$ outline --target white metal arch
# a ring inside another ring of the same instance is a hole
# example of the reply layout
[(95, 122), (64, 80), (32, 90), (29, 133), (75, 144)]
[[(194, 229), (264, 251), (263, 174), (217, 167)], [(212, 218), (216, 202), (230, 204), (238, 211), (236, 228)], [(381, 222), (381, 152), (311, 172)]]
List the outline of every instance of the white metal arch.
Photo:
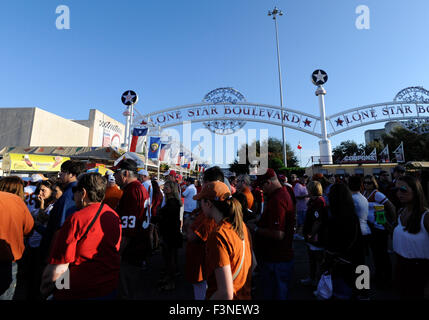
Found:
[[(278, 126), (282, 126), (309, 134), (321, 138), (320, 133), (316, 131), (320, 122), (320, 118), (316, 116), (292, 109), (271, 105), (246, 102), (234, 104), (222, 103), (210, 103), (205, 102), (201, 103), (191, 104), (161, 110), (144, 115), (135, 117), (134, 125), (139, 124), (142, 120), (149, 125), (165, 128), (180, 125), (185, 121), (197, 122), (216, 121), (224, 121), (235, 120), (264, 123)], [(200, 115), (190, 117), (185, 115), (190, 113), (195, 114), (199, 108), (202, 108), (202, 113), (211, 113), (211, 115), (201, 116)], [(247, 109), (248, 114), (244, 116), (242, 114)], [(236, 109), (240, 111), (238, 114), (235, 113)], [(252, 115), (249, 114), (252, 109)], [(230, 113), (226, 113), (228, 109)]]
[(368, 105), (350, 109), (337, 113), (326, 118), (326, 119), (330, 125), (330, 131), (327, 137), (331, 137), (349, 130), (355, 129), (364, 126), (382, 122), (393, 121), (401, 121), (411, 119), (425, 118), (429, 117), (429, 104), (427, 103), (411, 102), (395, 102), (380, 103)]

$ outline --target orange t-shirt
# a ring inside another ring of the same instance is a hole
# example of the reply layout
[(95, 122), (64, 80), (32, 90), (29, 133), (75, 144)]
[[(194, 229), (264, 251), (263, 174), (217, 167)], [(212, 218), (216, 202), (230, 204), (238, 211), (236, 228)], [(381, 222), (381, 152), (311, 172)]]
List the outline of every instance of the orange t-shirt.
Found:
[(253, 205), (254, 201), (254, 198), (249, 188), (247, 187), (245, 187), (242, 191), (242, 193), (246, 196), (248, 207), (248, 209), (251, 209)]
[(104, 203), (114, 210), (116, 210), (116, 208), (122, 196), (123, 192), (124, 191), (120, 190), (115, 184), (115, 186), (107, 187), (106, 190), (105, 196), (103, 202)]
[(185, 275), (187, 281), (191, 283), (197, 283), (205, 280), (204, 273), (205, 275), (205, 264), (206, 242), (211, 232), (215, 230), (217, 226), (216, 222), (211, 218), (209, 218), (203, 214), (201, 211), (196, 217), (190, 228), (193, 232), (197, 235), (198, 239), (194, 241), (188, 241), (186, 247), (186, 252)]
[(34, 225), (34, 220), (29, 211), (24, 201), (19, 197), (13, 194), (5, 192), (0, 192), (0, 260), (7, 261), (15, 261), (21, 258), (25, 248), (24, 241), (24, 236), (30, 233)]
[[(207, 251), (206, 256), (206, 266), (208, 287), (205, 298), (209, 299), (217, 289), (217, 284), (215, 274), (215, 269), (229, 265), (233, 276), (238, 269), (243, 258), (243, 242), (232, 228), (230, 223), (223, 221), (213, 233), (209, 236), (206, 247)], [(245, 246), (244, 261), (241, 269), (233, 283), (233, 300), (251, 300), (251, 285), (252, 247), (250, 236), (246, 226), (243, 222), (243, 227)]]

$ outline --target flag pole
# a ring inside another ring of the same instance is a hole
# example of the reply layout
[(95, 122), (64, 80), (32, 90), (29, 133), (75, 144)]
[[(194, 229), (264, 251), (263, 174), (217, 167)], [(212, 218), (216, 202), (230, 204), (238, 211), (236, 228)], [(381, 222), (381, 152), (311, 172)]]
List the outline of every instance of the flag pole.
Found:
[(160, 155), (161, 149), (160, 149), (162, 145), (161, 140), (161, 129), (159, 125), (158, 127), (158, 131), (160, 139), (159, 145), (158, 156), (158, 166), (157, 179), (159, 182), (160, 174)]
[(159, 155), (158, 158), (158, 168), (157, 179), (159, 182), (160, 176), (160, 164)]
[(145, 163), (145, 169), (147, 172), (148, 166), (148, 133), (145, 138), (146, 138), (146, 148)]

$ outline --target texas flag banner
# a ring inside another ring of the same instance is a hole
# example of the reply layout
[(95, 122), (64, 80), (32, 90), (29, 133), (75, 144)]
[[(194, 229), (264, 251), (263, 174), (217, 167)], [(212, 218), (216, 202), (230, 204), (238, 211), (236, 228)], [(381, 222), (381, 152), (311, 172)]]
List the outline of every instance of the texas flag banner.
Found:
[(149, 147), (148, 158), (151, 159), (158, 159), (160, 148), (161, 141), (161, 137), (150, 137), (150, 142)]
[(144, 149), (144, 144), (145, 138), (146, 134), (147, 136), (148, 128), (143, 128), (145, 129), (139, 128), (134, 128), (133, 130), (131, 143), (130, 148), (130, 152), (137, 152), (142, 153)]

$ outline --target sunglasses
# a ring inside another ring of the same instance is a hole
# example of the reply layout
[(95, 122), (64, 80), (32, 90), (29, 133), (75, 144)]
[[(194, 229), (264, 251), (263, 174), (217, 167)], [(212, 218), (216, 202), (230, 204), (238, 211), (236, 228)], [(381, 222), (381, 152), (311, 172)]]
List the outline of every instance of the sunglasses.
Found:
[(396, 187), (396, 191), (398, 191), (402, 193), (408, 193), (409, 190), (408, 189), (406, 186), (402, 186), (397, 188)]

